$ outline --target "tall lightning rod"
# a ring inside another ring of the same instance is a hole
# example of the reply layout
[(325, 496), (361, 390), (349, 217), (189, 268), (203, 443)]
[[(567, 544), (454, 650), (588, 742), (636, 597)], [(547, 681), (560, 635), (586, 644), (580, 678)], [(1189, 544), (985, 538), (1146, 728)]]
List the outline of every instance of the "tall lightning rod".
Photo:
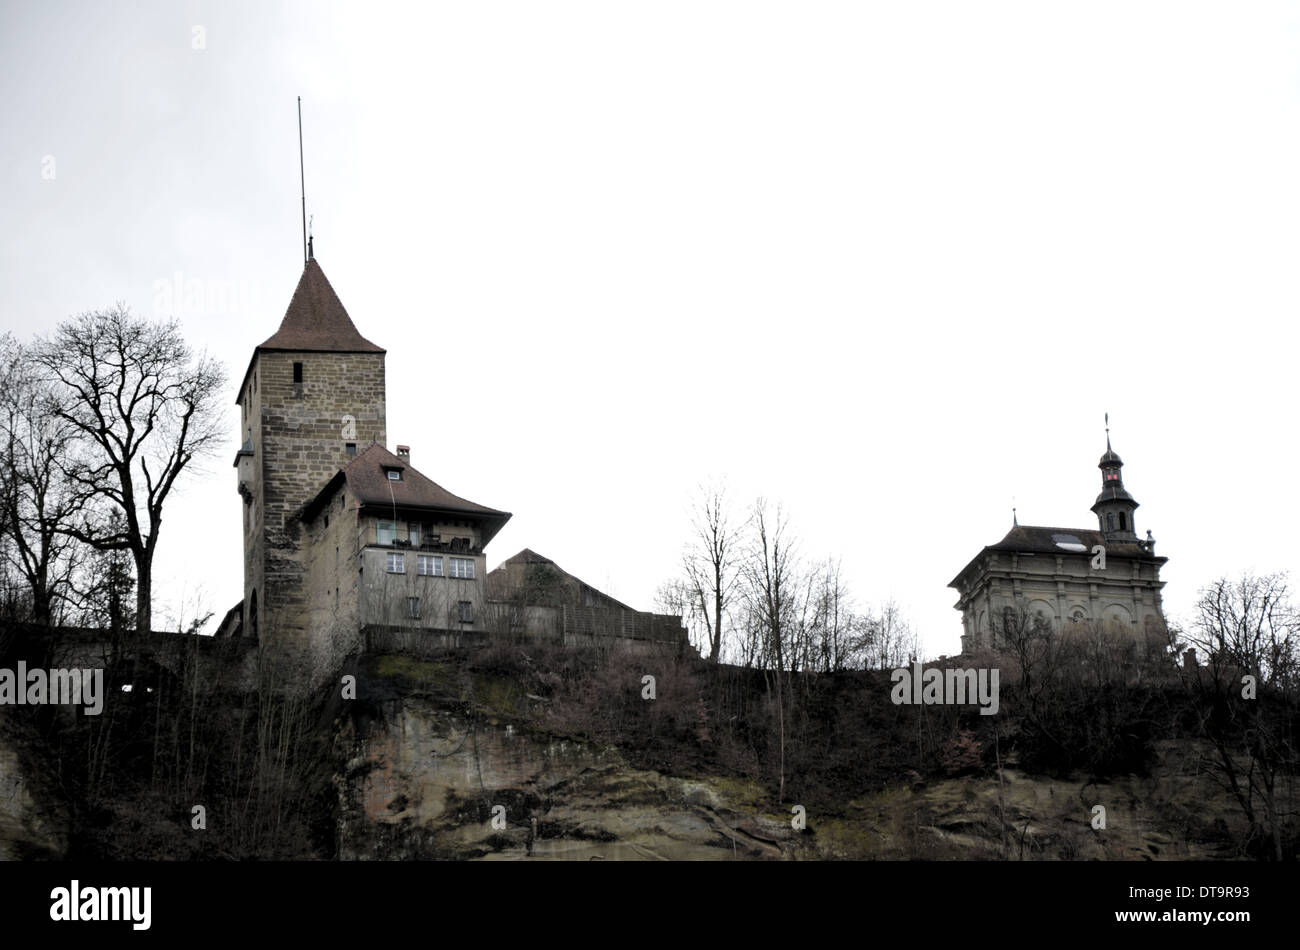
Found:
[(303, 166), (302, 124), (301, 113), (301, 97), (298, 96), (298, 114), (300, 157), (300, 182), (302, 186), (302, 214), (303, 248), (304, 266), (308, 259), (307, 236), (307, 227), (305, 207), (305, 178)]

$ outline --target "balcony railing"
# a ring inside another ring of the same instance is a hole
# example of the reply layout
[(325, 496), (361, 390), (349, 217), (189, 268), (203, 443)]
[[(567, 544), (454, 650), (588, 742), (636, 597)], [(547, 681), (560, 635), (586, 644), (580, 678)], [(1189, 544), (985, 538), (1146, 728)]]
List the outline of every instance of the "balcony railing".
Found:
[(481, 549), (473, 538), (447, 536), (433, 536), (423, 533), (415, 543), (410, 540), (404, 527), (391, 531), (380, 532), (377, 526), (372, 525), (361, 528), (360, 543), (364, 546), (373, 546), (427, 553), (465, 554), (470, 555), (481, 553)]

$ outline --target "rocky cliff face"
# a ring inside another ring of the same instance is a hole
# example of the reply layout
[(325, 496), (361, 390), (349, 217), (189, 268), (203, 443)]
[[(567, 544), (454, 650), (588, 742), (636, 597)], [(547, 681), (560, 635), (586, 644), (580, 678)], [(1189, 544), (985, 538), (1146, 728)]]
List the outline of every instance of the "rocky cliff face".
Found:
[(352, 753), (340, 778), (340, 857), (347, 859), (424, 858), (514, 860), (589, 860), (596, 859), (705, 860), (778, 857), (807, 852), (788, 822), (742, 812), (726, 804), (724, 794), (710, 782), (672, 777), (630, 767), (616, 749), (540, 735), (512, 723), (476, 724), (423, 699), (393, 700), (365, 736), (350, 728), (339, 738)]
[[(1207, 801), (1207, 786), (1181, 758), (1187, 749), (1171, 744), (1151, 777), (1124, 777), (1100, 784), (1083, 777), (1068, 781), (1027, 775), (1016, 769), (927, 781), (912, 773), (890, 788), (851, 799), (833, 812), (807, 810), (804, 829), (795, 829), (795, 802), (777, 806), (774, 794), (757, 783), (733, 777), (668, 775), (632, 766), (618, 750), (541, 732), (528, 716), (471, 715), (461, 706), (427, 694), (390, 698), (372, 708), (374, 715), (349, 721), (337, 736), (339, 813), (338, 848), (342, 859), (579, 860), (979, 859), (1072, 860), (1144, 860), (1228, 858), (1216, 823), (1235, 822), (1233, 804), (1219, 795)], [(1094, 827), (1096, 804), (1106, 808), (1105, 828)]]
[(0, 860), (57, 859), (66, 855), (68, 841), (66, 812), (41, 791), (42, 786), (21, 753), (29, 743), (0, 726)]
[[(784, 859), (1169, 860), (1232, 858), (1244, 832), (1240, 809), (1203, 774), (1201, 757), (1193, 739), (1155, 743), (1153, 765), (1143, 776), (1053, 778), (1022, 772), (1003, 745), (1000, 771), (976, 760), (963, 774), (861, 771), (884, 782), (844, 776), (834, 791), (803, 782), (818, 802), (779, 801), (769, 770), (766, 783), (726, 772), (716, 754), (654, 758), (607, 712), (601, 742), (562, 709), (564, 695), (540, 696), (550, 672), (530, 677), (461, 659), (425, 660), (395, 655), (367, 657), (359, 666), (356, 700), (340, 701), (284, 726), (314, 741), (297, 747), (292, 771), (304, 777), (305, 794), (285, 802), (288, 817), (315, 809), (301, 828), (267, 846), (251, 835), (249, 823), (258, 813), (228, 807), (245, 802), (249, 778), (225, 783), (226, 799), (211, 798), (215, 830), (204, 838), (189, 834), (188, 815), (165, 785), (122, 781), (93, 804), (98, 825), (76, 831), (71, 815), (88, 812), (87, 803), (64, 800), (71, 785), (54, 780), (59, 766), (77, 755), (54, 756), (42, 734), (0, 710), (0, 859), (60, 858), (69, 855), (119, 857), (315, 857), (348, 860), (780, 860)], [(885, 756), (893, 749), (876, 730), (836, 733), (852, 747), (822, 746), (819, 755)], [(673, 733), (677, 752), (711, 740), (692, 726)], [(232, 712), (221, 735), (262, 735)], [(271, 780), (282, 773), (280, 758), (268, 757)], [(154, 736), (154, 720), (144, 719), (141, 734)], [(153, 761), (145, 759), (136, 771), (146, 777)], [(1097, 805), (1105, 809), (1105, 827), (1097, 826)], [(206, 707), (203, 722), (221, 719)], [(270, 731), (270, 749), (282, 733)], [(227, 779), (229, 768), (210, 773)]]

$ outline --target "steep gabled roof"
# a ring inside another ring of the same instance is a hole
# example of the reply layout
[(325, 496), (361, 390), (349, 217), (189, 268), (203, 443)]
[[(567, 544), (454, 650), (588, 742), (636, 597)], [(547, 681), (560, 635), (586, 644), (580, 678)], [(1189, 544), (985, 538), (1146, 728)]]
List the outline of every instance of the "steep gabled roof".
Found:
[(303, 272), (277, 332), (254, 349), (244, 376), (236, 393), (236, 403), (241, 398), (259, 352), (265, 351), (361, 353), (385, 354), (385, 350), (361, 336), (315, 258), (306, 260)]
[[(410, 464), (376, 443), (369, 446), (338, 472), (304, 510), (304, 520), (311, 520), (344, 481), (353, 498), (363, 506), (426, 511), (476, 519), (482, 522), (484, 547), (511, 517), (511, 513), (487, 507), (454, 495), (413, 468)], [(390, 480), (386, 472), (391, 469), (400, 470), (402, 478), (398, 481)]]
[(580, 590), (584, 588), (592, 592), (596, 596), (623, 610), (635, 613), (635, 609), (621, 602), (560, 567), (556, 562), (529, 549), (525, 548), (512, 557), (506, 559), (489, 573), (489, 577), (505, 578), (508, 574), (510, 566), (547, 565), (563, 579), (575, 584)]
[(257, 348), (269, 350), (378, 353), (387, 351), (361, 336), (319, 265), (314, 259), (309, 258), (278, 331)]

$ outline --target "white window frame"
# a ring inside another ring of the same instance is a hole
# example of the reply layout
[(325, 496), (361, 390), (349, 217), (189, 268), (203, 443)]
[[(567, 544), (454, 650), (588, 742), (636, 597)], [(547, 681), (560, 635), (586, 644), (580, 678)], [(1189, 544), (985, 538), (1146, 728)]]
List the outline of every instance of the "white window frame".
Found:
[(405, 553), (395, 551), (386, 553), (386, 573), (405, 574)]
[[(421, 576), (427, 576), (440, 577), (444, 576), (442, 560), (441, 556), (435, 555), (422, 555), (417, 555), (417, 573)], [(433, 570), (425, 570), (427, 564), (432, 564)]]
[(467, 579), (472, 579), (475, 577), (474, 558), (453, 557), (449, 558), (450, 562), (449, 571), (449, 576), (454, 578)]

